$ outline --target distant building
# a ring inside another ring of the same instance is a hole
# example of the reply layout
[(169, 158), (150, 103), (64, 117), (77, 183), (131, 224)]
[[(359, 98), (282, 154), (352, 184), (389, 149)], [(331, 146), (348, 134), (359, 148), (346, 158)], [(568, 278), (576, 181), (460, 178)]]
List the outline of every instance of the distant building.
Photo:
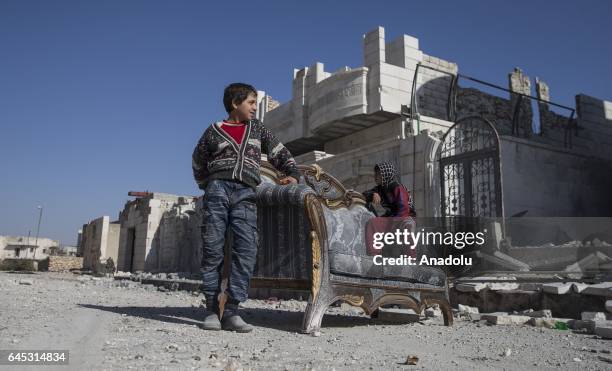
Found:
[[(109, 216), (104, 216), (94, 220), (83, 226), (81, 236), (81, 251), (83, 258), (83, 268), (88, 270), (97, 271), (100, 264), (105, 264), (109, 257), (112, 259), (115, 266), (116, 266), (118, 258), (119, 240), (120, 226), (118, 222), (110, 222)], [(73, 252), (76, 254), (76, 247)]]
[(19, 236), (0, 236), (0, 259), (32, 259), (41, 260), (47, 258), (53, 248), (57, 248), (59, 245), (59, 241), (40, 237), (37, 240), (35, 237)]

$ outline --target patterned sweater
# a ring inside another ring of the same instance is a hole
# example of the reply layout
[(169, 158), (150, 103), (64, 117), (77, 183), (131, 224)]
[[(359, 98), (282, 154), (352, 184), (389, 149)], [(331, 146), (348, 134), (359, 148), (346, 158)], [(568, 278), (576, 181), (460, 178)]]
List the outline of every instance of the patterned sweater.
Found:
[(209, 181), (215, 179), (237, 180), (255, 188), (260, 182), (260, 172), (261, 154), (265, 153), (270, 163), (281, 172), (298, 180), (300, 176), (295, 161), (286, 147), (259, 121), (255, 119), (246, 122), (246, 130), (241, 144), (237, 144), (233, 138), (220, 128), (222, 122), (216, 122), (206, 129), (195, 148), (192, 157), (192, 165), (194, 177), (200, 189), (205, 189)]

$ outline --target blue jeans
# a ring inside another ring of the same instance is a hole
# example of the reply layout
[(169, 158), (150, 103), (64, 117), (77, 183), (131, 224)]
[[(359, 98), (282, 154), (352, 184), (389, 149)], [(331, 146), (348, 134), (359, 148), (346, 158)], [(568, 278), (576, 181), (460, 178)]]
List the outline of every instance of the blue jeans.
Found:
[(211, 180), (208, 184), (204, 195), (202, 232), (203, 244), (203, 265), (202, 269), (204, 293), (207, 297), (212, 296), (216, 297), (220, 291), (221, 279), (223, 267), (225, 236), (228, 226), (232, 234), (233, 243), (231, 247), (231, 267), (227, 292), (230, 298), (240, 302), (245, 301), (248, 295), (249, 282), (252, 275), (256, 261), (258, 240), (257, 219), (257, 208), (255, 200), (255, 190), (248, 185), (238, 182), (226, 180)]

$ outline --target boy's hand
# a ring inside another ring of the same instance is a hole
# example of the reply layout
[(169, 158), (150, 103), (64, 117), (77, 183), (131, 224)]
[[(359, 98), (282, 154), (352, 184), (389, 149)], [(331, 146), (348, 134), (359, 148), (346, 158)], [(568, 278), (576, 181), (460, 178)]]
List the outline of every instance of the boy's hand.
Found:
[(379, 194), (377, 193), (373, 193), (372, 199), (372, 203), (375, 205), (380, 205), (381, 201), (381, 198)]
[(290, 176), (288, 176), (279, 180), (279, 183), (282, 185), (293, 184), (297, 184), (298, 182), (296, 179)]

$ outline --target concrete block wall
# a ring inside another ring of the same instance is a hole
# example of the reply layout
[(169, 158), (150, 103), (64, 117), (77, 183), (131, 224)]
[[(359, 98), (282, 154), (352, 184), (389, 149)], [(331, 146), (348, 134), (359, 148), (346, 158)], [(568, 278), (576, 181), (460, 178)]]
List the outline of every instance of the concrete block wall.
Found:
[[(448, 120), (447, 109), (452, 80), (452, 76), (445, 73), (429, 69), (430, 68), (420, 67), (417, 80), (418, 112), (422, 115), (428, 116), (444, 120)], [(423, 55), (422, 65), (430, 67), (456, 75), (458, 72), (458, 65), (429, 55)]]
[(609, 187), (612, 183), (612, 162), (585, 155), (581, 155), (572, 150), (567, 150), (521, 138), (502, 136), (500, 146), (501, 146), (503, 194), (506, 217), (528, 209), (528, 216), (609, 216), (612, 209), (612, 195), (609, 191)]
[(439, 186), (437, 166), (435, 155), (440, 141), (428, 131), (424, 130), (419, 135), (405, 139), (392, 138), (383, 140), (321, 160), (317, 162), (322, 168), (344, 184), (348, 188), (362, 192), (375, 186), (374, 177), (374, 167), (378, 162), (389, 161), (395, 165), (399, 172), (401, 181), (412, 193), (418, 216), (436, 216), (439, 211)]

